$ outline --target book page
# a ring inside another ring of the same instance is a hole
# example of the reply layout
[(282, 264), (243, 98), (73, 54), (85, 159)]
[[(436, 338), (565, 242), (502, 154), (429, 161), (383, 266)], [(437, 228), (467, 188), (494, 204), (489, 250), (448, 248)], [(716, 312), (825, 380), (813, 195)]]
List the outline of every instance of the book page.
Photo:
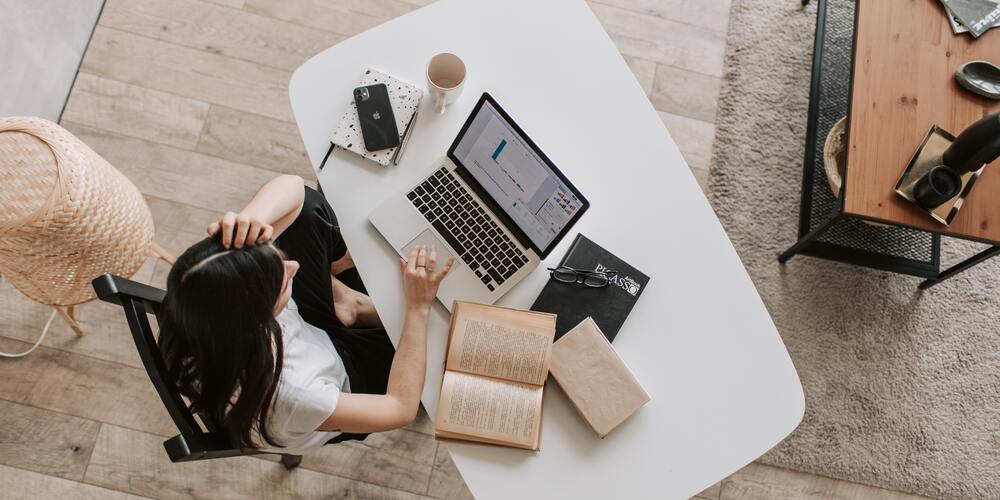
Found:
[(543, 387), (481, 377), (459, 372), (445, 372), (436, 422), (436, 429), (443, 432), (444, 437), (458, 437), (454, 434), (477, 436), (501, 443), (509, 443), (522, 447), (537, 449), (541, 420)]
[(482, 375), (507, 380), (537, 385), (543, 385), (548, 374), (550, 354), (555, 331), (555, 316), (550, 314), (516, 310), (470, 303), (458, 302), (454, 310), (451, 338), (446, 361), (447, 369)]

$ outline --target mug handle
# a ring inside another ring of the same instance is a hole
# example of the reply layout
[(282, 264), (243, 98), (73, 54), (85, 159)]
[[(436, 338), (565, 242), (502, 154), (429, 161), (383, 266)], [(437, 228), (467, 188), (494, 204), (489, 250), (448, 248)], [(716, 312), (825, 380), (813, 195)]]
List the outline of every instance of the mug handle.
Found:
[(446, 95), (442, 94), (436, 94), (434, 97), (435, 110), (438, 115), (444, 114), (446, 106)]

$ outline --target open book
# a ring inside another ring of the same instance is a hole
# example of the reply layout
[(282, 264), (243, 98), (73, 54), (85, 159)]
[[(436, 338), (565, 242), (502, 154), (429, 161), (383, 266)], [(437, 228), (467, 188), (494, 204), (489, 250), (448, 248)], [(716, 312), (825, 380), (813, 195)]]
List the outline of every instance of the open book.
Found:
[(541, 427), (543, 390), (548, 373), (557, 317), (552, 314), (457, 301), (453, 309), (445, 369), (435, 427), (437, 437), (474, 441), (535, 450), (539, 448)]

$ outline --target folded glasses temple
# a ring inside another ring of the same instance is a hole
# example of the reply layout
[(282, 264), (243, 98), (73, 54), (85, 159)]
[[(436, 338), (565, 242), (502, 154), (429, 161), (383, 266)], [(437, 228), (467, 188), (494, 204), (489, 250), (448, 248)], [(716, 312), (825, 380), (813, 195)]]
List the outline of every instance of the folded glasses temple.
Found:
[[(597, 274), (612, 275), (616, 275), (619, 273), (615, 270), (599, 271), (589, 271), (573, 269), (574, 268), (563, 267), (566, 269), (568, 269), (578, 273), (585, 274)], [(545, 268), (550, 271), (554, 271), (561, 268), (551, 268)]]

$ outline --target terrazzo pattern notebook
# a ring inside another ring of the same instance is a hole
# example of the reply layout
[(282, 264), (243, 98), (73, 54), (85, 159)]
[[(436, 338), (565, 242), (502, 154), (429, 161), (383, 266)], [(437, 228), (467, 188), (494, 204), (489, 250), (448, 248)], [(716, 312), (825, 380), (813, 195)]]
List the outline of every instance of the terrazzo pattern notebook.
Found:
[[(380, 83), (384, 83), (387, 87), (396, 122), (397, 128), (402, 138), (407, 132), (408, 127), (415, 114), (423, 96), (423, 90), (415, 86), (372, 68), (367, 68), (358, 86), (365, 86)], [(392, 164), (396, 151), (401, 146), (373, 152), (366, 151), (361, 133), (356, 104), (352, 99), (331, 138), (333, 145), (350, 151), (386, 167)]]

